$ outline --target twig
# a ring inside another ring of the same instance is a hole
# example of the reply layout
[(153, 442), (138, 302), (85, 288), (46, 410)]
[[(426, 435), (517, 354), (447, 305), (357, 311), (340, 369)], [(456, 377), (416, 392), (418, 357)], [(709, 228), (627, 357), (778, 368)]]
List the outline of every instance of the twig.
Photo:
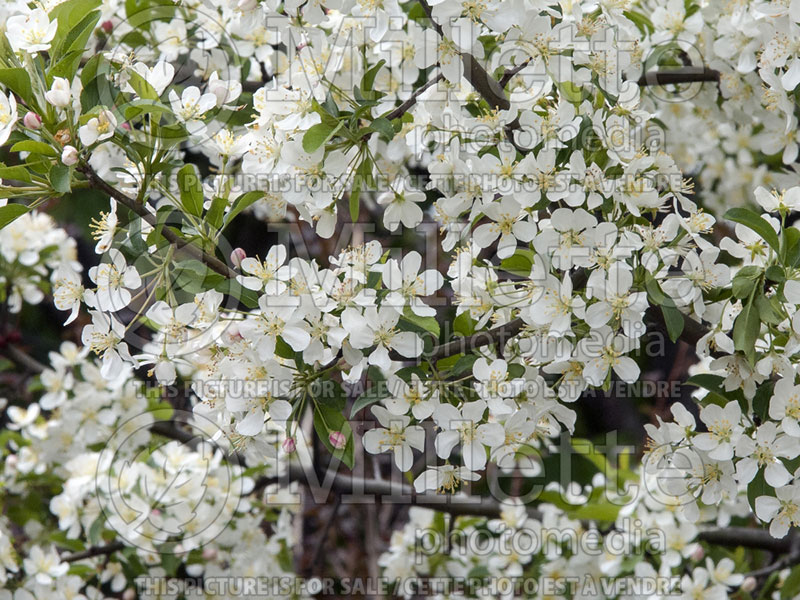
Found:
[(319, 541), (309, 564), (311, 568), (318, 563), (322, 555), (326, 540), (341, 505), (341, 496), (337, 496), (326, 523), (319, 537)]
[(501, 77), (498, 82), (501, 87), (505, 88), (508, 83), (512, 78), (526, 67), (528, 66), (532, 59), (529, 57), (524, 61), (520, 64), (512, 68), (507, 69)]
[(124, 544), (121, 542), (114, 542), (101, 546), (91, 547), (84, 551), (66, 555), (59, 558), (63, 562), (73, 562), (89, 558), (111, 554), (124, 548)]
[(38, 374), (42, 372), (46, 369), (46, 366), (20, 349), (12, 345), (7, 345), (4, 347), (0, 348), (0, 354), (4, 354), (13, 362), (31, 372)]
[[(468, 53), (460, 53), (464, 67), (464, 76), (481, 96), (493, 107), (503, 110), (510, 108), (510, 103), (498, 82), (492, 78), (475, 57)], [(426, 0), (418, 0), (432, 26), (440, 36), (444, 37), (443, 28), (432, 18), (432, 9)]]
[(643, 86), (664, 85), (699, 82), (719, 82), (720, 78), (720, 72), (713, 69), (702, 67), (694, 67), (688, 66), (679, 68), (656, 71), (651, 71), (643, 74), (637, 81), (638, 85)]
[(764, 578), (775, 572), (800, 563), (800, 535), (791, 535), (791, 534), (782, 539), (788, 539), (790, 543), (789, 553), (781, 559), (769, 565), (746, 574), (746, 575), (757, 579)]
[[(85, 175), (92, 187), (107, 194), (117, 202), (125, 206), (134, 212), (154, 228), (159, 227), (156, 218), (148, 211), (144, 205), (129, 197), (110, 185), (104, 180), (87, 164), (83, 164), (77, 169)], [(191, 255), (201, 261), (213, 270), (227, 278), (232, 279), (236, 277), (236, 272), (214, 256), (208, 254), (182, 238), (165, 225), (161, 229), (161, 235), (168, 241), (180, 249), (184, 249)]]
[(436, 77), (428, 81), (422, 86), (413, 92), (413, 94), (401, 104), (385, 116), (389, 121), (400, 117), (404, 114), (416, 103), (419, 96), (432, 86), (436, 84), (444, 78), (440, 72)]

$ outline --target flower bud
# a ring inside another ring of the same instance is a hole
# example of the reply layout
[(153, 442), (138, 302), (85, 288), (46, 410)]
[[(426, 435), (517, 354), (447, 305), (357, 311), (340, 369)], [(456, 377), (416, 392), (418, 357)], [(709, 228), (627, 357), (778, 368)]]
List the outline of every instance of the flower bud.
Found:
[(112, 32), (113, 28), (113, 24), (111, 20), (105, 20), (101, 25), (101, 27), (106, 34), (110, 34)]
[(336, 449), (343, 449), (346, 445), (347, 441), (345, 435), (339, 431), (335, 431), (330, 433), (329, 437), (329, 441), (332, 446)]
[(296, 442), (294, 438), (288, 437), (283, 441), (282, 446), (283, 451), (287, 454), (293, 454), (296, 450)]
[(241, 248), (237, 247), (231, 252), (230, 259), (235, 268), (239, 268), (241, 266), (241, 262), (246, 258), (246, 252)]
[(691, 555), (692, 560), (697, 561), (699, 561), (703, 559), (705, 555), (704, 548), (703, 550), (702, 546), (698, 545)]
[(23, 123), (26, 127), (30, 129), (37, 130), (41, 127), (42, 123), (42, 118), (36, 113), (30, 111), (25, 114), (23, 119)]
[(756, 579), (751, 576), (747, 576), (743, 581), (740, 588), (743, 592), (751, 592), (755, 590), (757, 583)]
[(76, 164), (78, 161), (78, 152), (76, 148), (70, 145), (66, 145), (62, 152), (61, 159), (63, 164), (69, 166)]
[(210, 561), (216, 559), (218, 555), (217, 549), (210, 547), (205, 547), (202, 552), (202, 559)]
[(122, 596), (122, 600), (135, 600), (136, 596), (136, 592), (131, 588), (127, 588), (123, 593)]

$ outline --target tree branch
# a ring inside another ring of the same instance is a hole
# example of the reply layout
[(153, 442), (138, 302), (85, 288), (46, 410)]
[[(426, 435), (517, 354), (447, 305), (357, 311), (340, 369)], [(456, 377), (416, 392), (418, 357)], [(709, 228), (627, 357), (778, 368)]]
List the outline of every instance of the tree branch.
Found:
[(713, 69), (702, 67), (687, 66), (679, 68), (655, 71), (651, 71), (643, 74), (637, 81), (638, 85), (643, 86), (663, 85), (687, 83), (702, 82), (720, 82), (720, 72)]
[(96, 546), (88, 548), (87, 550), (63, 556), (59, 559), (63, 562), (75, 562), (89, 558), (111, 554), (124, 548), (124, 544), (121, 542), (113, 542), (102, 546)]
[(389, 121), (403, 116), (411, 107), (415, 105), (419, 96), (432, 86), (444, 79), (442, 73), (439, 73), (436, 77), (428, 81), (422, 86), (413, 92), (413, 94), (401, 104), (385, 116)]
[[(110, 185), (95, 172), (90, 165), (84, 163), (76, 169), (84, 174), (92, 187), (108, 195), (120, 204), (125, 206), (134, 212), (146, 222), (154, 228), (158, 226), (156, 218), (148, 211), (144, 205), (124, 194)], [(208, 254), (179, 236), (165, 225), (161, 229), (161, 234), (166, 240), (180, 249), (185, 249), (191, 255), (205, 264), (211, 269), (227, 278), (232, 279), (236, 277), (236, 272), (223, 262), (215, 257)]]
[(44, 371), (46, 366), (22, 350), (10, 344), (0, 348), (0, 354), (3, 354), (13, 362), (33, 373), (38, 374)]
[(776, 553), (784, 553), (791, 552), (793, 541), (790, 534), (781, 539), (772, 537), (767, 530), (743, 527), (728, 527), (703, 531), (698, 534), (698, 540), (711, 544), (733, 547), (742, 547), (767, 550)]

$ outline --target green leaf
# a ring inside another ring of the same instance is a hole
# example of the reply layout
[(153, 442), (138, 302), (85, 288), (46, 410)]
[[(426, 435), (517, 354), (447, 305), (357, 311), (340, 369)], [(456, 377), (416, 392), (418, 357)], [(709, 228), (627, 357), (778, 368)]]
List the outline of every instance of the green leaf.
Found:
[(255, 190), (240, 195), (233, 203), (232, 207), (225, 217), (223, 227), (227, 226), (236, 216), (255, 202), (266, 195), (264, 191)]
[(734, 297), (742, 299), (747, 298), (752, 294), (753, 290), (763, 271), (760, 267), (754, 266), (746, 266), (738, 271), (734, 277), (732, 283), (732, 293)]
[(356, 169), (354, 173), (353, 180), (349, 196), (349, 207), (351, 222), (357, 222), (360, 210), (360, 195), (365, 186), (369, 186), (372, 179), (372, 169), (373, 165), (372, 160), (369, 156), (365, 156), (362, 161)]
[(783, 315), (781, 306), (776, 297), (768, 298), (762, 294), (757, 296), (755, 300), (760, 320), (768, 324), (777, 325), (784, 321), (786, 317)]
[[(324, 380), (320, 382), (320, 393), (314, 396), (314, 428), (326, 448), (337, 458), (352, 469), (354, 462), (354, 443), (352, 430), (344, 415), (344, 411), (346, 403), (344, 393), (339, 384), (330, 380)], [(342, 449), (337, 449), (332, 446), (329, 440), (330, 432), (339, 431), (346, 437), (346, 446)]]
[(8, 205), (0, 207), (0, 229), (6, 226), (22, 215), (28, 212), (30, 210), (27, 206), (20, 204), (8, 204)]
[(672, 342), (675, 343), (682, 333), (684, 326), (684, 318), (682, 313), (676, 307), (663, 304), (660, 307), (664, 320), (668, 334)]
[(216, 230), (218, 230), (222, 224), (224, 215), (225, 208), (227, 207), (228, 203), (226, 199), (220, 196), (214, 196), (209, 210), (206, 216), (206, 221)]
[(385, 381), (376, 383), (367, 391), (363, 393), (355, 400), (351, 409), (350, 416), (351, 419), (362, 410), (390, 396), (386, 382)]
[[(86, 36), (81, 49), (85, 46), (86, 41), (94, 26), (88, 26), (86, 22), (93, 13), (101, 5), (101, 0), (68, 0), (52, 8), (48, 15), (51, 21), (58, 20), (56, 33), (51, 43), (50, 55), (56, 59), (65, 54), (79, 44), (82, 36)], [(99, 17), (99, 11), (96, 11), (95, 22)], [(83, 30), (88, 28), (88, 34)]]
[(462, 356), (458, 359), (451, 372), (450, 375), (454, 377), (458, 377), (464, 374), (472, 372), (473, 366), (479, 357), (474, 354), (468, 354)]
[(404, 313), (401, 318), (412, 323), (418, 327), (433, 334), (438, 340), (440, 333), (440, 328), (438, 320), (434, 317), (422, 317), (415, 314), (409, 307), (405, 307)]
[(751, 301), (747, 302), (741, 312), (737, 317), (734, 323), (733, 332), (733, 339), (735, 349), (744, 353), (752, 364), (755, 358), (755, 343), (759, 335), (761, 322), (759, 316), (759, 312), (755, 302), (751, 298)]
[(800, 594), (800, 566), (795, 566), (784, 581), (781, 587), (780, 596), (781, 600), (789, 600), (796, 599)]
[(747, 404), (741, 389), (726, 391), (724, 387), (724, 377), (718, 375), (706, 374), (696, 374), (686, 381), (686, 384), (705, 389), (709, 392), (706, 398), (709, 402), (723, 406), (733, 400)]
[(58, 156), (57, 152), (53, 147), (46, 143), (34, 140), (22, 140), (13, 145), (10, 150), (12, 152), (27, 152), (41, 154), (47, 156)]
[(774, 251), (779, 252), (780, 248), (780, 244), (777, 233), (768, 222), (752, 210), (745, 208), (738, 207), (729, 209), (724, 216), (725, 219), (744, 225), (759, 234), (769, 245)]
[(212, 270), (202, 262), (196, 259), (189, 259), (176, 264), (172, 273), (174, 283), (172, 289), (175, 291), (181, 290), (191, 294), (197, 294), (214, 287), (220, 284), (226, 278)]
[(800, 230), (794, 227), (787, 227), (783, 229), (784, 243), (782, 250), (781, 256), (783, 264), (792, 268), (797, 267), (800, 262)]
[(472, 335), (475, 331), (475, 321), (471, 316), (469, 311), (464, 311), (457, 316), (453, 322), (454, 332), (464, 337)]
[(767, 381), (758, 386), (752, 402), (753, 406), (753, 411), (763, 423), (767, 418), (769, 405), (774, 389), (774, 382), (770, 381)]
[(772, 265), (766, 269), (765, 274), (768, 280), (777, 283), (781, 283), (786, 280), (786, 275), (785, 270), (781, 267), (777, 265)]
[(128, 83), (134, 91), (141, 99), (155, 101), (153, 100), (158, 100), (159, 96), (155, 89), (139, 74), (132, 70), (128, 70), (127, 73), (129, 77)]
[(201, 179), (193, 164), (187, 164), (180, 169), (177, 176), (182, 206), (190, 214), (197, 216), (202, 216), (204, 199)]
[(6, 166), (0, 163), (0, 178), (7, 180), (15, 180), (28, 183), (32, 182), (30, 174), (26, 168), (20, 165)]
[(517, 276), (528, 277), (530, 276), (533, 264), (534, 254), (532, 251), (525, 249), (519, 249), (511, 256), (502, 260), (500, 266), (501, 269)]
[(54, 164), (50, 170), (48, 177), (49, 182), (55, 191), (64, 194), (71, 192), (71, 170), (68, 166), (60, 164)]
[(558, 84), (559, 90), (568, 101), (574, 104), (578, 104), (582, 102), (584, 95), (584, 89), (569, 81), (565, 81)]
[(370, 129), (377, 132), (383, 139), (388, 142), (394, 138), (395, 132), (394, 128), (389, 120), (384, 117), (378, 117), (371, 122)]
[(302, 142), (303, 149), (309, 153), (313, 153), (326, 144), (343, 126), (345, 122), (339, 122), (335, 127), (331, 127), (331, 123), (323, 122), (314, 125), (304, 134)]
[(361, 81), (361, 88), (365, 91), (371, 91), (373, 88), (374, 80), (378, 73), (386, 62), (386, 60), (382, 59), (367, 71), (366, 71)]
[(641, 32), (646, 35), (655, 31), (653, 24), (647, 16), (639, 12), (633, 11), (623, 11), (624, 16), (634, 23)]
[[(51, 67), (48, 72), (50, 79), (54, 77), (64, 77), (71, 81), (77, 71), (88, 41), (101, 15), (100, 11), (95, 10), (89, 13), (81, 12), (72, 12), (69, 19), (63, 15), (59, 21), (58, 29), (52, 48), (52, 54)], [(79, 18), (84, 15), (76, 24), (69, 22), (74, 18)]]
[(255, 309), (258, 305), (258, 293), (243, 287), (236, 279), (225, 279), (214, 288), (219, 292), (237, 299), (244, 306), (249, 309)]
[(137, 99), (126, 104), (124, 112), (126, 120), (131, 120), (143, 114), (160, 115), (165, 114), (172, 115), (173, 113), (170, 107), (156, 100)]
[(362, 177), (355, 176), (349, 194), (348, 203), (351, 222), (354, 223), (358, 221), (360, 209), (360, 196), (363, 183)]
[(24, 68), (6, 68), (0, 70), (0, 83), (4, 85), (16, 94), (26, 103), (32, 106), (37, 106), (34, 101), (31, 83), (31, 76)]
[(765, 482), (764, 469), (760, 468), (753, 480), (748, 484), (747, 491), (747, 495), (748, 501), (752, 509), (755, 510), (755, 500), (761, 496), (770, 496), (775, 497), (775, 490)]

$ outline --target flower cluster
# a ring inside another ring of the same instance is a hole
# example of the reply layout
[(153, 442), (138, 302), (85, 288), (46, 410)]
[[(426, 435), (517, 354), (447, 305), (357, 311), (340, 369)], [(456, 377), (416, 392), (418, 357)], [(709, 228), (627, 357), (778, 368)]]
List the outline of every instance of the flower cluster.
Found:
[[(417, 510), (380, 560), (389, 576), (584, 577), (599, 590), (605, 578), (676, 578), (685, 597), (723, 598), (746, 582), (744, 556), (700, 555), (702, 529), (757, 517), (777, 539), (800, 525), (800, 385), (795, 374), (800, 343), (800, 187), (798, 181), (799, 2), (717, 3), (698, 0), (503, 2), (498, 0), (372, 1), (221, 0), (145, 3), (91, 0), (52, 0), (0, 6), (6, 27), (0, 54), (0, 145), (11, 164), (0, 166), (0, 300), (12, 314), (50, 294), (70, 325), (83, 347), (66, 342), (39, 376), (35, 402), (10, 401), (2, 484), (21, 532), (13, 543), (8, 522), (0, 521), (0, 575), (24, 596), (49, 597), (57, 585), (87, 597), (126, 589), (132, 573), (175, 572), (274, 575), (290, 574), (291, 511), (272, 511), (255, 495), (254, 471), (277, 472), (298, 449), (304, 419), (330, 453), (352, 470), (360, 447), (403, 472), (418, 494), (454, 492), (483, 473), (542, 467), (559, 435), (576, 432), (584, 393), (642, 380), (654, 329), (690, 344), (697, 356), (691, 379), (699, 410), (672, 405), (673, 421), (650, 424), (643, 466), (624, 475), (649, 491), (599, 499), (608, 467), (589, 485), (549, 485), (535, 515), (523, 504), (505, 503), (500, 519), (457, 518), (447, 528), (465, 536), (492, 533), (487, 557), (463, 547), (412, 561), (422, 528), (446, 532), (440, 516)], [(564, 547), (504, 552), (504, 536), (552, 531), (600, 532), (588, 519), (615, 525), (603, 542), (618, 542), (637, 559)], [(81, 266), (75, 241), (44, 212), (50, 200), (111, 203), (90, 225), (97, 264)], [(252, 472), (207, 442), (163, 441), (152, 423), (176, 409), (192, 414), (191, 424), (251, 465)], [(113, 531), (131, 551), (70, 569), (55, 546), (80, 551), (108, 540)], [(25, 504), (28, 485), (45, 485), (60, 534), (50, 539)], [(246, 234), (238, 248), (236, 225), (288, 224), (289, 238), (256, 250)], [(669, 535), (664, 544), (647, 550), (635, 535), (641, 525)], [(358, 414), (375, 417), (359, 441), (347, 419)], [(583, 513), (553, 500), (555, 493), (588, 505)], [(158, 394), (183, 386), (185, 392), (170, 406)], [(656, 597), (667, 593), (617, 591), (609, 597)], [(600, 594), (572, 590), (539, 594), (581, 598)], [(498, 595), (481, 587), (472, 596)], [(431, 447), (436, 459), (418, 460)]]

